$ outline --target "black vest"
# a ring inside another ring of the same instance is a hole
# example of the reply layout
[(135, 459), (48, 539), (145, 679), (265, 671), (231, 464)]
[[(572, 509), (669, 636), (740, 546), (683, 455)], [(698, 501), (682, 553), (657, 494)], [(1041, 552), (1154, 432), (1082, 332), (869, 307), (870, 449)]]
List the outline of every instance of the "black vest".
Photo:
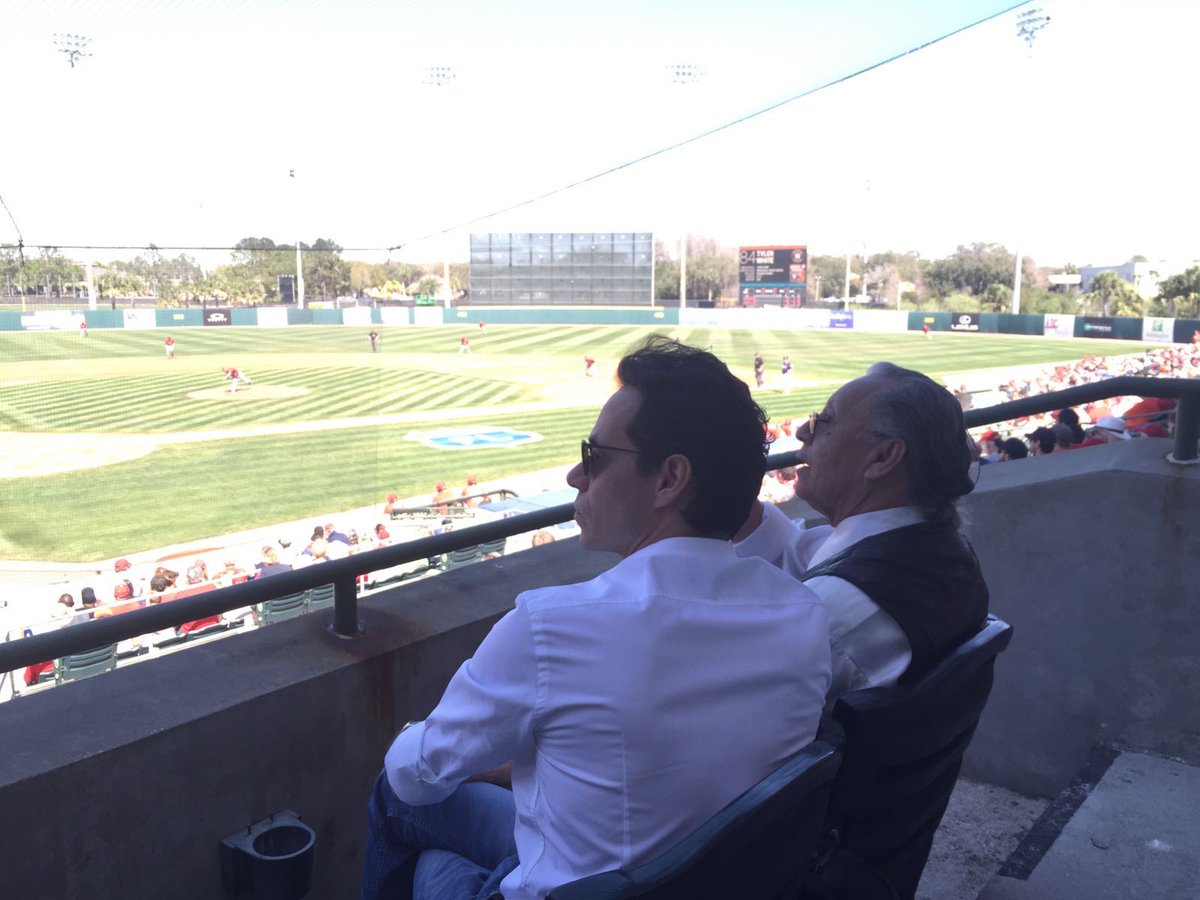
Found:
[(989, 593), (973, 548), (954, 526), (948, 523), (924, 522), (869, 536), (800, 575), (802, 582), (818, 576), (835, 576), (853, 584), (893, 618), (905, 633), (912, 648), (912, 659), (903, 679), (922, 675), (983, 626), (988, 610)]

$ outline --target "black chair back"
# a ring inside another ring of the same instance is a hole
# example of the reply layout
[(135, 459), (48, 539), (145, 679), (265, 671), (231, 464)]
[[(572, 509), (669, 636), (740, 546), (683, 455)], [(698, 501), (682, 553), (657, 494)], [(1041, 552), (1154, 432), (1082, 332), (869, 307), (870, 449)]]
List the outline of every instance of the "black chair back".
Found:
[(859, 866), (884, 877), (899, 898), (913, 898), (937, 828), (943, 816), (960, 769), (964, 751), (972, 737), (992, 687), (994, 660), (1012, 640), (1012, 626), (991, 616), (983, 628), (927, 674), (910, 683), (851, 692), (839, 699), (831, 715), (844, 732), (843, 761), (834, 786), (826, 822), (829, 832), (836, 831), (837, 851), (828, 872), (822, 873), (826, 886), (816, 894), (831, 897), (863, 897), (862, 888), (837, 890), (836, 882), (861, 884), (861, 873), (845, 872)]
[(809, 745), (730, 804), (675, 847), (655, 859), (630, 870), (616, 870), (589, 876), (550, 891), (546, 900), (623, 900), (640, 897), (649, 900), (760, 900), (794, 896), (804, 876), (813, 847), (819, 839), (831, 785), (840, 761), (838, 751), (820, 740)]

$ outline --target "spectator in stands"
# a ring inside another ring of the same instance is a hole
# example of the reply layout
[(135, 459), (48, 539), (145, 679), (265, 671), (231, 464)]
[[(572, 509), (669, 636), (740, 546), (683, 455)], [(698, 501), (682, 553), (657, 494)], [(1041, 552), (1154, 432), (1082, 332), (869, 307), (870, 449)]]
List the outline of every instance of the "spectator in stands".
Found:
[(461, 498), (471, 498), (463, 500), (468, 507), (476, 507), (482, 503), (490, 501), (490, 497), (480, 491), (477, 478), (473, 475), (467, 476), (466, 483), (460, 493)]
[(91, 586), (87, 586), (81, 589), (80, 603), (81, 611), (72, 616), (69, 624), (75, 624), (91, 620), (98, 605), (98, 601), (94, 590)]
[(293, 566), (281, 562), (275, 548), (270, 545), (263, 545), (262, 550), (262, 560), (255, 565), (258, 574), (254, 577), (260, 578), (292, 570)]
[(445, 481), (438, 481), (435, 485), (435, 492), (430, 503), (435, 514), (443, 516), (448, 513), (450, 502), (455, 499), (453, 494), (447, 488)]
[(1131, 434), (1126, 430), (1124, 419), (1113, 416), (1106, 416), (1098, 419), (1088, 435), (1088, 439), (1084, 442), (1084, 446), (1091, 446), (1104, 443), (1114, 443), (1131, 439)]
[(390, 534), (384, 524), (385, 523), (377, 523), (374, 530), (376, 540), (382, 545), (386, 542), (390, 542)]
[(555, 538), (552, 532), (543, 529), (534, 533), (531, 540), (531, 546), (536, 547), (548, 544), (554, 542)]
[(209, 580), (209, 576), (206, 563), (203, 559), (196, 559), (192, 565), (186, 571), (186, 581), (188, 585), (200, 584)]
[(224, 559), (221, 569), (211, 574), (211, 580), (223, 586), (239, 583), (249, 579), (246, 571), (233, 557)]
[(324, 535), (327, 542), (332, 543), (337, 542), (349, 546), (350, 542), (348, 535), (336, 530), (333, 523), (327, 523), (324, 527)]
[(68, 616), (75, 605), (74, 597), (69, 593), (64, 593), (59, 596), (51, 613), (51, 619), (64, 618)]
[(1073, 408), (1064, 408), (1057, 413), (1055, 417), (1059, 425), (1065, 426), (1070, 429), (1071, 435), (1071, 444), (1081, 444), (1085, 438), (1078, 414)]
[(999, 462), (999, 435), (995, 430), (989, 429), (982, 434), (978, 443), (981, 464), (985, 464)]
[(1027, 458), (1029, 454), (1028, 448), (1024, 442), (1017, 438), (1010, 438), (1000, 442), (999, 447), (999, 456), (998, 460), (1000, 462)]
[(1045, 427), (1040, 427), (1026, 435), (1029, 447), (1033, 456), (1052, 454), (1057, 446), (1057, 438), (1052, 429)]
[(584, 585), (550, 586), (522, 594), (453, 678), (429, 719), (406, 728), (391, 746), (371, 803), (362, 896), (540, 897), (559, 884), (617, 866), (632, 867), (667, 850), (814, 737), (829, 677), (826, 619), (811, 591), (772, 567), (737, 557), (727, 542), (744, 518), (764, 472), (763, 414), (744, 385), (712, 354), (653, 337), (618, 364), (619, 390), (606, 402), (567, 482), (579, 491), (575, 503), (583, 547), (620, 554), (618, 565)]
[(764, 558), (812, 587), (828, 609), (835, 662), (830, 702), (845, 691), (893, 683), (903, 675), (916, 676), (926, 671), (981, 627), (987, 614), (989, 596), (976, 555), (958, 528), (957, 499), (973, 490), (971, 445), (967, 440), (962, 409), (952, 395), (923, 374), (881, 362), (834, 393), (824, 409), (797, 432), (803, 444), (796, 484), (796, 494), (829, 519), (829, 524), (812, 528), (791, 521), (775, 507), (756, 502), (738, 536), (737, 554)]

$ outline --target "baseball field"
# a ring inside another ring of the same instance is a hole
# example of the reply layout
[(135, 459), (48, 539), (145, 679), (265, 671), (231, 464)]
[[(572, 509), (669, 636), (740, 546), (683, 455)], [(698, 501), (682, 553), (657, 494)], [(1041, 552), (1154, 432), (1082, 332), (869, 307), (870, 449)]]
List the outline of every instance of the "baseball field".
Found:
[[(1039, 337), (939, 334), (929, 342), (917, 334), (730, 330), (612, 326), (496, 326), (482, 333), (472, 326), (380, 327), (377, 352), (372, 352), (366, 327), (194, 328), (177, 330), (174, 359), (164, 353), (165, 330), (94, 329), (87, 337), (61, 331), (0, 333), (0, 559), (85, 562), (373, 504), (393, 490), (402, 497), (431, 492), (435, 480), (461, 486), (469, 473), (484, 482), (571, 462), (613, 385), (614, 368), (623, 351), (654, 330), (712, 350), (751, 385), (755, 350), (766, 359), (766, 384), (754, 394), (774, 419), (806, 417), (839, 385), (883, 358), (945, 379), (996, 368), (994, 385), (1007, 368), (1100, 354), (1128, 354), (1139, 348), (1130, 342), (1060, 341)], [(236, 368), (252, 380), (230, 393), (227, 368)], [(795, 366), (787, 391), (778, 371), (784, 353)], [(584, 356), (596, 359), (593, 377), (584, 376)], [(470, 354), (458, 352), (462, 335), (470, 337)]]

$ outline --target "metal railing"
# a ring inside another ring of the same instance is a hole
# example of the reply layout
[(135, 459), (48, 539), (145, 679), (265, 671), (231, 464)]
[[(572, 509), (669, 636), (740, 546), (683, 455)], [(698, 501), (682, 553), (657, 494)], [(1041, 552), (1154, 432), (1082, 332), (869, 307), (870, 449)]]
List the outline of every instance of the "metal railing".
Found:
[(1177, 399), (1174, 449), (1168, 460), (1181, 463), (1189, 463), (1197, 458), (1197, 442), (1200, 438), (1200, 379), (1173, 379), (1131, 376), (1120, 376), (1093, 383), (1017, 400), (965, 413), (966, 425), (971, 428), (1054, 411), (1119, 396), (1133, 396)]
[[(360, 575), (446, 554), (451, 551), (547, 527), (572, 519), (574, 504), (566, 504), (363, 553), (173, 601), (0, 644), (0, 672), (12, 671), (47, 660), (85, 651), (331, 583), (336, 591), (331, 632), (342, 638), (353, 638), (359, 633), (356, 582)], [(965, 413), (967, 427), (975, 427), (1123, 395), (1178, 398), (1174, 459), (1183, 463), (1196, 459), (1200, 424), (1200, 380), (1120, 377)], [(769, 470), (797, 464), (797, 451), (773, 454), (767, 460)]]

